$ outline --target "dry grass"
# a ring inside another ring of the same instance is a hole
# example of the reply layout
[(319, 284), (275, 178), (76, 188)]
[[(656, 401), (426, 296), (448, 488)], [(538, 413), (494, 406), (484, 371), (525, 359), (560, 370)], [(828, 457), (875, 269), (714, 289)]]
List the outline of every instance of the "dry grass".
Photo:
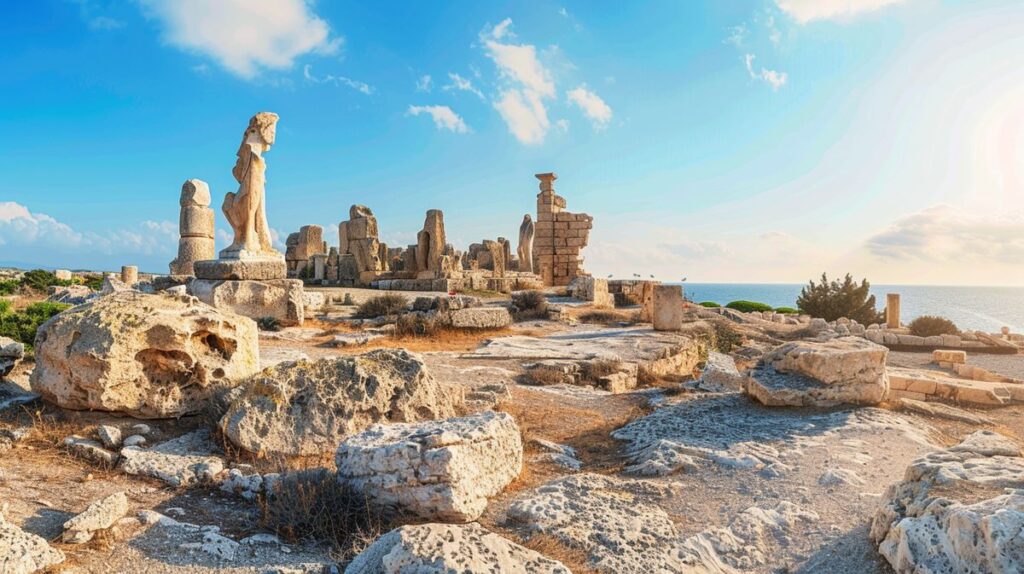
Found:
[(522, 545), (535, 551), (549, 558), (559, 561), (575, 574), (599, 574), (599, 571), (589, 565), (586, 552), (577, 548), (572, 548), (553, 536), (545, 534), (535, 534), (528, 539), (519, 541)]
[(516, 334), (512, 330), (507, 328), (491, 330), (467, 330), (442, 327), (427, 335), (397, 335), (373, 341), (363, 347), (352, 350), (357, 354), (373, 348), (393, 348), (400, 347), (413, 352), (444, 351), (470, 351), (475, 349), (488, 339)]
[(528, 370), (518, 378), (521, 384), (540, 386), (547, 386), (561, 384), (567, 382), (567, 375), (562, 369), (555, 367), (543, 366), (539, 366)]
[(622, 367), (621, 361), (610, 359), (600, 359), (582, 363), (581, 368), (581, 375), (583, 380), (596, 383), (602, 378), (612, 375), (621, 371)]
[(623, 323), (631, 325), (639, 323), (639, 313), (632, 310), (591, 309), (589, 310), (582, 310), (577, 314), (570, 312), (570, 316), (575, 315), (576, 319), (583, 323), (596, 324), (610, 326), (616, 326)]

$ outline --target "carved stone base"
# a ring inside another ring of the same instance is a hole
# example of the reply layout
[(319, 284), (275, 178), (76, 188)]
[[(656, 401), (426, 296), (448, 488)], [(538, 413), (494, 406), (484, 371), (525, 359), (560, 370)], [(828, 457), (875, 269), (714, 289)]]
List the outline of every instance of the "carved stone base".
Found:
[(287, 275), (287, 265), (284, 259), (267, 258), (265, 259), (223, 259), (196, 261), (193, 265), (196, 277), (200, 279), (217, 280), (255, 280), (260, 281), (286, 279)]
[(188, 292), (202, 301), (218, 309), (230, 311), (254, 319), (272, 317), (285, 326), (301, 325), (304, 321), (303, 284), (301, 280), (291, 279), (283, 279), (262, 281), (244, 280), (222, 280), (194, 279), (188, 285)]

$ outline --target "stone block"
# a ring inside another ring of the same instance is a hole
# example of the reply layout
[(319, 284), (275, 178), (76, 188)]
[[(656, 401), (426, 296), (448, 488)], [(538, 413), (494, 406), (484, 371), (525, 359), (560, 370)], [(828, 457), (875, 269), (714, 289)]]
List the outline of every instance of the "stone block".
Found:
[(213, 239), (215, 231), (215, 215), (213, 210), (207, 207), (191, 206), (186, 206), (181, 208), (179, 220), (180, 237), (204, 237)]
[(195, 279), (188, 284), (189, 293), (204, 302), (218, 309), (227, 310), (254, 319), (269, 317), (276, 319), (283, 325), (300, 325), (304, 322), (303, 288), (302, 280), (284, 279), (257, 281)]
[(967, 352), (960, 350), (943, 350), (934, 350), (932, 354), (934, 362), (942, 362), (956, 364), (965, 364), (967, 360)]
[(678, 331), (682, 328), (683, 312), (682, 285), (655, 285), (653, 295), (653, 325), (655, 330), (664, 331)]
[(249, 259), (219, 259), (195, 261), (193, 265), (197, 278), (207, 280), (232, 280), (236, 281), (251, 280), (257, 281), (282, 280), (287, 277), (287, 264), (283, 258)]

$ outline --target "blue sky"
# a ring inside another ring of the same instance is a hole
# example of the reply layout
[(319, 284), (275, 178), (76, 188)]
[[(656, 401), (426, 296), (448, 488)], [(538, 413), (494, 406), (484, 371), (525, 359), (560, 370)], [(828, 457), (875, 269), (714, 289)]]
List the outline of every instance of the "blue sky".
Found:
[(773, 0), (714, 2), (304, 2), (300, 0), (144, 0), (120, 2), (43, 0), (9, 6), (0, 25), (0, 262), (114, 269), (130, 262), (160, 273), (175, 255), (179, 186), (190, 177), (208, 181), (218, 208), (223, 194), (237, 187), (230, 174), (241, 133), (252, 113), (266, 110), (280, 114), (277, 143), (267, 155), (269, 224), (283, 236), (305, 224), (323, 224), (332, 244), (351, 203), (367, 204), (377, 213), (383, 240), (395, 246), (412, 242), (428, 208), (444, 209), (449, 240), (461, 249), (486, 237), (515, 237), (523, 213), (534, 211), (537, 172), (555, 171), (570, 208), (596, 216), (585, 266), (597, 275), (642, 273), (689, 281), (802, 282), (823, 272), (851, 272), (879, 283), (1024, 285), (1024, 3), (1012, 0)]

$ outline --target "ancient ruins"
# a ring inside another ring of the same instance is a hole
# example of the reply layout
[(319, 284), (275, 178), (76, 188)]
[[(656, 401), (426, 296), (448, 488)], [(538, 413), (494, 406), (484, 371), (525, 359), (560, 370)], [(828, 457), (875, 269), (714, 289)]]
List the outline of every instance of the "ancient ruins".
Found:
[[(551, 173), (538, 174), (537, 212), (511, 219), (504, 234), (455, 247), (442, 209), (428, 209), (411, 245), (387, 246), (372, 207), (353, 203), (334, 230), (308, 224), (288, 236), (281, 254), (270, 237), (266, 154), (275, 143), (277, 114), (253, 115), (243, 135), (233, 173), (239, 188), (224, 195), (223, 212), (232, 230), (232, 244), (215, 254), (210, 189), (202, 180), (190, 179), (181, 187), (179, 252), (166, 275), (155, 276), (125, 264), (118, 273), (57, 272), (44, 293), (27, 290), (1, 298), (0, 319), (17, 305), (19, 330), (35, 314), (50, 312), (18, 340), (0, 336), (0, 574), (42, 572), (193, 572), (394, 574), (415, 572), (618, 573), (1016, 573), (1024, 566), (1024, 336), (1009, 329), (920, 336), (901, 321), (901, 294), (889, 293), (885, 315), (873, 310), (867, 325), (846, 317), (816, 317), (795, 309), (753, 311), (690, 301), (681, 283), (593, 277), (581, 267), (594, 218), (568, 210)], [(47, 278), (47, 272), (10, 271), (11, 278)]]

